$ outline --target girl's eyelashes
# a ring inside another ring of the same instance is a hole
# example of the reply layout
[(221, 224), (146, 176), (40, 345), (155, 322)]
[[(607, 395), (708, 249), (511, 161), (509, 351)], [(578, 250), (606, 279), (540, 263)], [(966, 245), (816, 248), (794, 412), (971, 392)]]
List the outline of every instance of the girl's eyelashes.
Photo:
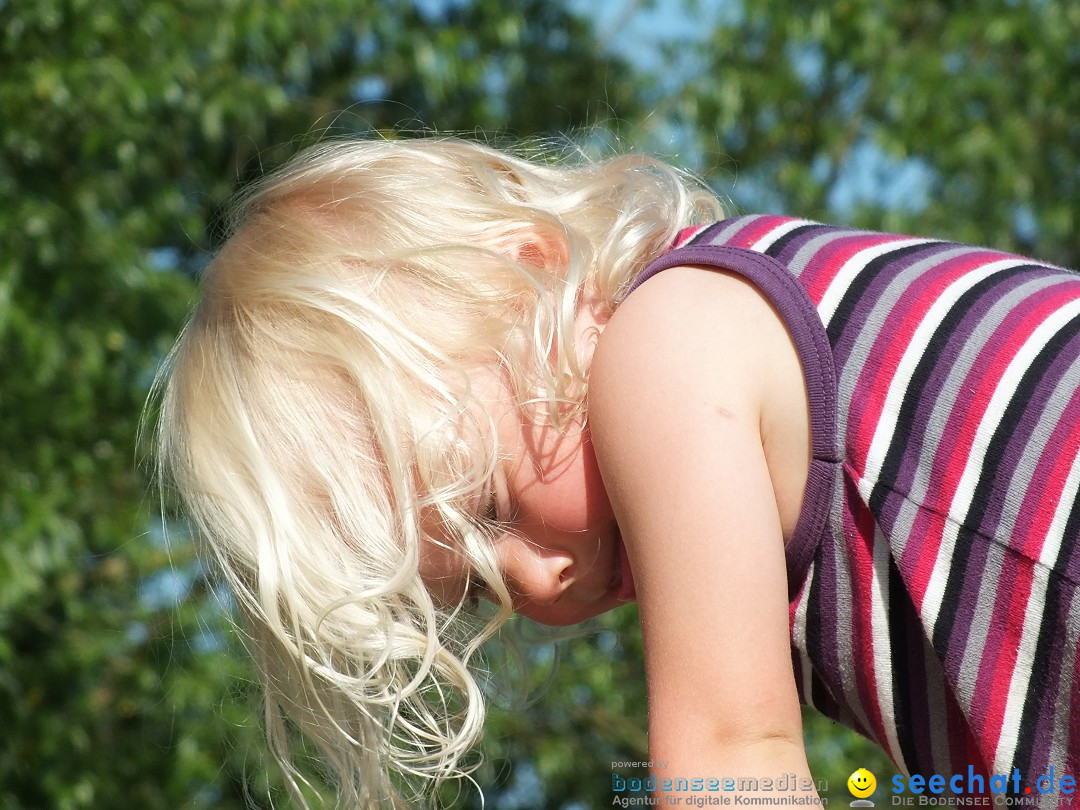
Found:
[(490, 598), (491, 592), (485, 580), (481, 577), (475, 574), (470, 574), (468, 591), (466, 597), (469, 603), (474, 606), (482, 599)]
[(486, 507), (482, 513), (481, 518), (486, 524), (506, 528), (516, 520), (516, 510), (512, 502), (502, 499), (493, 493), (489, 497)]
[(489, 496), (484, 509), (480, 516), (482, 521), (488, 525), (505, 529), (515, 522), (517, 515), (516, 509), (512, 502), (500, 499), (493, 491)]
[(479, 518), (488, 525), (502, 528), (514, 521), (515, 517), (515, 509), (511, 492), (508, 490), (507, 483), (500, 475), (494, 475), (486, 482), (479, 505), (480, 507)]

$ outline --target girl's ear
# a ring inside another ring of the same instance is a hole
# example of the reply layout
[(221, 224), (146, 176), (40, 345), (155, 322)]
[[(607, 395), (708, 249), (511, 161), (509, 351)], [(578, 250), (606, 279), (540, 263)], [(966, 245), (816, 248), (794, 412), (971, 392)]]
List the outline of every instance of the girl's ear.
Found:
[(555, 229), (532, 226), (511, 231), (497, 241), (496, 249), (514, 261), (534, 267), (560, 272), (564, 269), (569, 259), (569, 248), (565, 234)]

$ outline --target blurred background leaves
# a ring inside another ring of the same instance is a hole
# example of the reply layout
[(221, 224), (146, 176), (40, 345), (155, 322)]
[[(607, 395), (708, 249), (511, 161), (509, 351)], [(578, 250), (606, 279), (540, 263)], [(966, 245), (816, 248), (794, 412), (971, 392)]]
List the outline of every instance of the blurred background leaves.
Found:
[[(228, 599), (204, 573), (179, 522), (164, 543), (156, 496), (136, 460), (137, 421), (153, 373), (194, 299), (194, 280), (216, 243), (220, 208), (238, 187), (320, 137), (424, 128), (514, 138), (577, 132), (586, 144), (646, 149), (700, 172), (738, 209), (775, 211), (961, 239), (1032, 253), (1070, 266), (1080, 266), (1080, 6), (1068, 0), (814, 0), (663, 0), (594, 4), (583, 0), (0, 0), (0, 808), (243, 807), (285, 803), (261, 746), (250, 669), (227, 623)], [(561, 645), (554, 675), (552, 646), (540, 644), (528, 653), (537, 700), (493, 713), (479, 781), (495, 808), (580, 808), (609, 806), (611, 762), (645, 757), (645, 696), (633, 607), (605, 616), (592, 632)], [(841, 791), (848, 773), (862, 765), (880, 774), (890, 768), (874, 746), (809, 715), (806, 736), (815, 773)], [(461, 807), (480, 806), (474, 789), (464, 784), (457, 795)]]

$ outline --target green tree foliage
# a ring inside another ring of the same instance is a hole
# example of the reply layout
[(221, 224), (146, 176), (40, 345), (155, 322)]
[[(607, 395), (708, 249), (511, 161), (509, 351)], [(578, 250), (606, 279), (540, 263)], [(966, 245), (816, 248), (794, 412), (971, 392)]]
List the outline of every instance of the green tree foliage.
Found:
[(155, 523), (155, 497), (134, 461), (137, 419), (156, 363), (176, 333), (193, 298), (192, 274), (205, 261), (218, 209), (238, 184), (292, 152), (299, 136), (425, 125), (538, 135), (580, 126), (613, 96), (605, 82), (628, 88), (625, 65), (597, 54), (588, 27), (557, 3), (528, 0), (435, 5), (388, 0), (95, 2), (91, 0), (0, 1), (0, 503), (0, 805), (6, 808), (242, 807), (246, 794), (265, 802), (257, 727), (241, 697), (253, 692), (248, 666), (223, 627), (222, 612), (178, 525), (171, 564)]
[(1075, 113), (1080, 107), (1080, 6), (1070, 0), (977, 0), (962, 4), (938, 0), (852, 0), (826, 1), (765, 0), (723, 5), (725, 17), (700, 49), (701, 67), (672, 105), (677, 115), (698, 138), (709, 172), (741, 204), (900, 230), (912, 230), (1028, 253), (1069, 266), (1080, 266), (1080, 120)]

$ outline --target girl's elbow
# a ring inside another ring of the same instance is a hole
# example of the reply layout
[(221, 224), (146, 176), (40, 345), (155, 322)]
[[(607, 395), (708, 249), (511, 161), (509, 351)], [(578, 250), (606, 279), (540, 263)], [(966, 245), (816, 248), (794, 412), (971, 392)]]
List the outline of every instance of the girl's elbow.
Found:
[(790, 772), (792, 768), (801, 771), (807, 768), (802, 730), (784, 725), (756, 725), (750, 728), (718, 730), (711, 734), (699, 735), (674, 735), (665, 739), (654, 739), (654, 745), (650, 746), (650, 755), (653, 762), (683, 763), (681, 770), (689, 769), (702, 771), (699, 775), (703, 777), (734, 775), (736, 771), (746, 771), (746, 775)]

